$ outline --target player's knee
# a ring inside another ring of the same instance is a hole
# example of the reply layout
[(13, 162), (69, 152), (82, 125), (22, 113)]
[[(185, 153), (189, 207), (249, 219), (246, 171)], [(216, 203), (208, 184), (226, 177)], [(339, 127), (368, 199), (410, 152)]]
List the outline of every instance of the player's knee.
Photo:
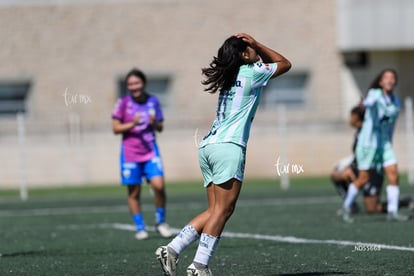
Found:
[(152, 185), (152, 190), (153, 188), (154, 193), (158, 193), (161, 194), (165, 193), (165, 190), (163, 185)]
[(399, 179), (398, 169), (396, 165), (393, 165), (386, 167), (385, 170), (388, 180), (390, 184), (398, 184), (398, 177)]
[(231, 205), (226, 206), (219, 211), (221, 216), (226, 218), (226, 219), (230, 218), (233, 213), (235, 208), (235, 204), (231, 204)]
[(130, 200), (134, 201), (139, 202), (140, 198), (140, 195), (138, 194), (129, 194), (128, 196), (128, 200)]
[(156, 178), (151, 179), (150, 183), (151, 183), (152, 188), (154, 191), (155, 192), (160, 191), (160, 192), (164, 190), (165, 189), (164, 186), (165, 186), (164, 183), (163, 178), (159, 177), (154, 177)]
[(390, 184), (398, 184), (398, 173), (395, 171), (393, 171), (389, 173), (388, 178)]
[(204, 211), (209, 218), (214, 212), (214, 206), (210, 206)]
[(358, 182), (358, 183), (360, 187), (368, 183), (369, 181), (369, 174), (360, 174), (360, 175), (357, 180), (357, 181), (354, 182)]
[(157, 199), (165, 201), (166, 198), (166, 194), (164, 189), (159, 189), (157, 190), (153, 189), (156, 200)]
[(368, 183), (369, 181), (369, 175), (367, 174), (365, 175), (363, 175), (362, 180), (364, 184)]

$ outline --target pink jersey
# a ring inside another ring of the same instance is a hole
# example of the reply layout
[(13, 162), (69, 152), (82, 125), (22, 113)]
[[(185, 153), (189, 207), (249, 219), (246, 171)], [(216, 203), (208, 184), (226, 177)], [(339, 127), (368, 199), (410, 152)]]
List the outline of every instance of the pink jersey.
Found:
[(158, 100), (155, 96), (149, 95), (147, 99), (144, 103), (137, 103), (129, 94), (123, 98), (119, 99), (112, 113), (112, 118), (119, 120), (123, 123), (132, 122), (137, 113), (141, 115), (139, 123), (133, 128), (122, 135), (122, 143), (121, 156), (125, 162), (144, 162), (152, 159), (155, 155), (155, 131), (153, 127), (150, 123), (150, 116), (151, 114), (155, 115), (157, 123), (163, 121), (163, 114)]

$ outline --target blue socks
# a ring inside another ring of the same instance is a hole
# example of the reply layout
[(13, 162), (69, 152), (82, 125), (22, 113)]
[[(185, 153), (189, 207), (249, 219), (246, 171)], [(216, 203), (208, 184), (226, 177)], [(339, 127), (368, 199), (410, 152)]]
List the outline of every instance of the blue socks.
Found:
[(136, 226), (137, 230), (138, 231), (136, 232), (145, 231), (146, 228), (142, 213), (137, 213), (139, 214), (134, 214), (133, 213), (132, 218)]
[[(137, 213), (139, 214), (132, 214), (132, 218), (136, 226), (138, 232), (143, 231), (147, 228), (146, 227), (142, 213)], [(165, 208), (156, 208), (155, 215), (155, 219), (156, 225), (158, 225), (165, 222)]]
[(165, 208), (156, 208), (155, 213), (155, 224), (158, 225), (165, 222)]

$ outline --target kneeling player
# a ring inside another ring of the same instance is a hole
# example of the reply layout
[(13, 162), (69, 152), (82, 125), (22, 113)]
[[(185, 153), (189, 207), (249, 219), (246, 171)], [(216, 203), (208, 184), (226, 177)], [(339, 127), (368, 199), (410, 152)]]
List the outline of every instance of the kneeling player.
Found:
[[(369, 169), (369, 182), (364, 186), (363, 191), (365, 209), (369, 213), (387, 213), (387, 202), (383, 203), (380, 202), (380, 196), (384, 179), (384, 174), (382, 166), (379, 161), (378, 167)], [(331, 179), (340, 196), (345, 199), (349, 184), (356, 180), (358, 176), (358, 170), (356, 160), (353, 154), (351, 156), (341, 159), (337, 164), (331, 174)], [(358, 136), (362, 126), (364, 115), (364, 111), (361, 107), (357, 106), (351, 110), (350, 117), (350, 125), (357, 129), (353, 146), (353, 151), (355, 152)], [(407, 196), (399, 200), (399, 207), (405, 207), (412, 206), (411, 197)], [(359, 209), (358, 205), (354, 202), (351, 208), (352, 213), (357, 213)]]
[[(380, 203), (380, 196), (384, 179), (382, 168), (374, 168), (370, 170), (370, 179), (368, 184), (364, 186), (363, 192), (365, 209), (369, 213), (386, 212), (386, 203)], [(357, 178), (358, 174), (358, 170), (352, 156), (339, 161), (331, 174), (331, 179), (340, 196), (344, 199), (346, 195), (348, 188), (349, 184)], [(359, 210), (358, 204), (354, 203), (352, 207), (352, 212), (356, 214)]]

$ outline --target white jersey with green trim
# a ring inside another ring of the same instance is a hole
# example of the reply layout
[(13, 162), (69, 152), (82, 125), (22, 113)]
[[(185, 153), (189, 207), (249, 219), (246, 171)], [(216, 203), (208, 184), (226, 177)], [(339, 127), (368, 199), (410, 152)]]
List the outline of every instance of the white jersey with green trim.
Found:
[(253, 64), (241, 66), (237, 78), (235, 85), (228, 91), (222, 91), (219, 96), (216, 117), (209, 132), (200, 144), (200, 148), (209, 144), (231, 142), (246, 147), (249, 136), (251, 125), (258, 106), (263, 88), (267, 83), (277, 69), (277, 63), (263, 63), (259, 62)]
[(393, 135), (396, 121), (398, 117), (400, 109), (400, 104), (399, 100), (396, 96), (384, 94), (381, 89), (370, 89), (366, 98), (363, 103), (365, 110), (363, 125), (358, 138), (358, 144), (359, 146), (376, 148), (381, 146), (386, 143), (392, 142)]

